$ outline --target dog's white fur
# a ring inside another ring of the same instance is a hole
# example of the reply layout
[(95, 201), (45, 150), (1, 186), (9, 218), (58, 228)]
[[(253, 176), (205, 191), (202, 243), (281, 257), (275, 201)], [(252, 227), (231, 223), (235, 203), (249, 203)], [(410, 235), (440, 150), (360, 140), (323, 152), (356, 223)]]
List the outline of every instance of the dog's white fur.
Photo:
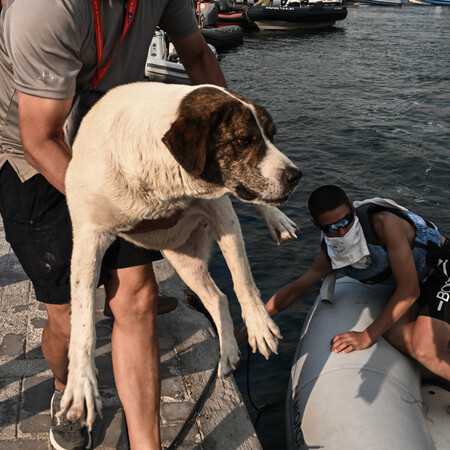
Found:
[[(102, 98), (84, 118), (73, 146), (73, 157), (66, 175), (67, 198), (72, 220), (74, 241), (71, 278), (72, 294), (72, 316), (69, 358), (69, 377), (61, 407), (68, 410), (68, 417), (91, 426), (95, 416), (101, 409), (94, 362), (95, 338), (93, 303), (102, 256), (117, 235), (141, 246), (160, 250), (185, 282), (201, 299), (217, 326), (221, 352), (218, 375), (226, 376), (234, 370), (239, 360), (239, 353), (225, 296), (210, 277), (207, 267), (209, 244), (212, 236), (218, 243), (230, 270), (252, 348), (257, 349), (267, 358), (277, 349), (279, 330), (267, 313), (250, 271), (238, 219), (227, 195), (233, 191), (228, 187), (214, 184), (190, 173), (174, 158), (163, 139), (179, 114), (182, 99), (200, 87), (167, 85), (156, 83), (135, 83), (114, 89)], [(251, 168), (265, 183), (254, 202), (261, 202), (258, 208), (264, 217), (274, 238), (278, 241), (295, 236), (295, 224), (271, 204), (272, 200), (292, 192), (280, 180), (282, 173), (296, 167), (277, 150), (265, 133), (254, 106), (226, 90), (209, 86), (251, 110), (265, 144), (265, 155), (258, 167)], [(167, 217), (180, 210), (184, 210), (176, 225), (169, 229), (136, 234), (124, 234), (142, 220)]]

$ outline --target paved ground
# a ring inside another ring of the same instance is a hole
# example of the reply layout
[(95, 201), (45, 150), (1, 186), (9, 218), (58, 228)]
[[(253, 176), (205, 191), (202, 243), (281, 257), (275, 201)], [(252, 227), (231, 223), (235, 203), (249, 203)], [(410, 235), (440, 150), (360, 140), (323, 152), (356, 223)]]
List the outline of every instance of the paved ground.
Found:
[[(30, 449), (37, 450), (51, 448), (48, 438), (49, 420), (49, 404), (53, 389), (53, 381), (43, 356), (40, 345), (41, 332), (46, 322), (45, 309), (34, 299), (34, 291), (9, 246), (4, 239), (3, 227), (0, 222), (0, 450)], [(161, 425), (163, 445), (168, 446), (177, 434), (205, 387), (218, 359), (218, 342), (212, 327), (206, 318), (188, 305), (186, 292), (183, 284), (166, 262), (162, 261), (154, 264), (162, 294), (176, 296), (179, 300), (179, 306), (175, 311), (158, 316), (158, 328), (160, 340), (162, 383), (161, 410)], [(216, 378), (211, 386), (206, 400), (198, 416), (186, 435), (179, 449), (240, 449), (257, 450), (261, 447), (233, 378), (222, 381)], [(96, 319), (97, 341), (96, 364), (99, 371), (99, 384), (103, 402), (103, 420), (97, 420), (93, 430), (94, 448), (109, 449), (127, 449), (128, 445), (122, 409), (116, 393), (111, 367), (110, 338), (113, 320), (103, 315), (103, 292), (100, 288), (96, 304)]]

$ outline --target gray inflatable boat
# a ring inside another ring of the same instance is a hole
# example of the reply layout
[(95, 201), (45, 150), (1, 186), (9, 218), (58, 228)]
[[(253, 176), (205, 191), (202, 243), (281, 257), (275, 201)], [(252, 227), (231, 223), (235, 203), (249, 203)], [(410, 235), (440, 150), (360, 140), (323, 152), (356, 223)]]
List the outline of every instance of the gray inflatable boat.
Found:
[(330, 353), (330, 341), (336, 334), (352, 330), (360, 331), (366, 328), (381, 312), (390, 295), (390, 289), (379, 285), (366, 285), (349, 278), (337, 279), (333, 302), (323, 302), (319, 296), (310, 311), (302, 331), (292, 367), (290, 385), (288, 391), (286, 413), (288, 449), (357, 450), (450, 450), (450, 384), (425, 371), (418, 363), (398, 351), (381, 337), (370, 348), (345, 354)]

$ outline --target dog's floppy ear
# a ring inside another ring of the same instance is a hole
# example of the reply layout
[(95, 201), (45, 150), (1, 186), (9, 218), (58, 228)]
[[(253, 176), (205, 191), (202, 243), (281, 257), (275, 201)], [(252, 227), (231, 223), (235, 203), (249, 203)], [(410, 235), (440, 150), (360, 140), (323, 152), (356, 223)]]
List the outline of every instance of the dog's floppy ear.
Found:
[(206, 145), (209, 132), (209, 125), (199, 118), (195, 120), (179, 116), (172, 124), (169, 130), (167, 131), (162, 140), (178, 163), (191, 175), (195, 177), (200, 176), (205, 167), (206, 157)]

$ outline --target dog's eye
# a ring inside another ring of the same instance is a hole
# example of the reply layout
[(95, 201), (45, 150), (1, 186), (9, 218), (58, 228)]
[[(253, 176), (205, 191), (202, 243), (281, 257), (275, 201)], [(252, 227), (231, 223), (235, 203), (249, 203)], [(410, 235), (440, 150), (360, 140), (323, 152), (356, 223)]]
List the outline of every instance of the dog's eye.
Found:
[(241, 139), (237, 139), (236, 141), (239, 146), (245, 146), (250, 145), (253, 139), (251, 138), (239, 138)]

